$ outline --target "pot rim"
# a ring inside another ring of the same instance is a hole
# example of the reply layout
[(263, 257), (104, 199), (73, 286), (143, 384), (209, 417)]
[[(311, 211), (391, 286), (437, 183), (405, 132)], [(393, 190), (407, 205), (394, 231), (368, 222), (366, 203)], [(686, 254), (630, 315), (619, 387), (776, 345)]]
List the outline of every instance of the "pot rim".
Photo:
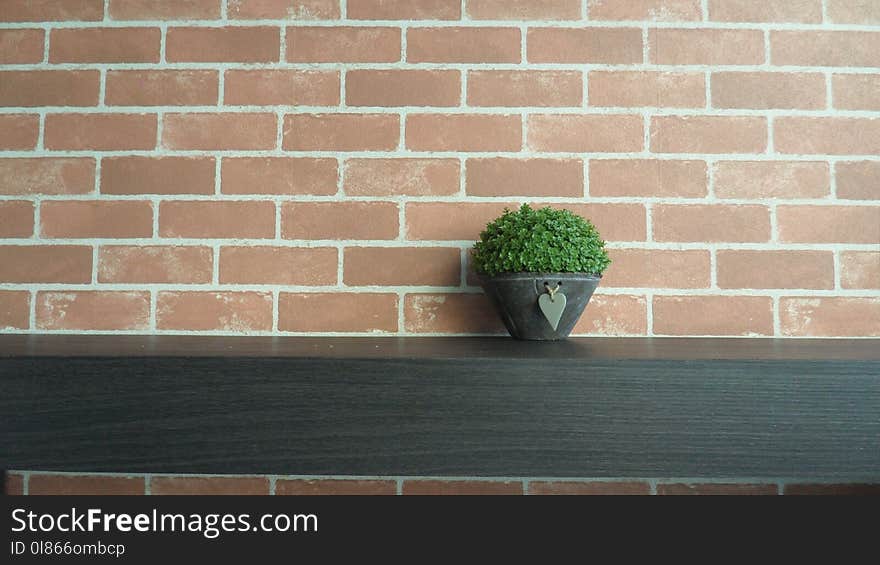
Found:
[(564, 280), (601, 280), (602, 276), (594, 274), (566, 272), (517, 272), (515, 273), (501, 273), (491, 276), (485, 274), (477, 273), (477, 276), (482, 280), (521, 280), (543, 278), (558, 278)]

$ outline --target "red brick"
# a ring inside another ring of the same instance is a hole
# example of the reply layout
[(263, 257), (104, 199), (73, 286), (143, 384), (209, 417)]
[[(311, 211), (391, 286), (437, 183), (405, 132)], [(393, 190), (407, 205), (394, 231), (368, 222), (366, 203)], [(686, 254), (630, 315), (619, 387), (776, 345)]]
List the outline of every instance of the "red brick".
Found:
[(361, 293), (281, 293), (279, 297), (279, 330), (295, 332), (398, 332), (398, 298), (396, 294)]
[(397, 195), (420, 196), (432, 196), (451, 195), (459, 192), (460, 176), (460, 167), (458, 159), (347, 159), (344, 164), (343, 187), (346, 194), (356, 196), (390, 196)]
[(771, 298), (758, 296), (655, 296), (653, 300), (653, 332), (658, 335), (694, 335), (717, 336), (726, 335), (757, 336), (773, 334), (773, 310)]
[(542, 0), (537, 2), (533, 0), (468, 0), (467, 5), (467, 13), (470, 19), (477, 20), (577, 20), (581, 18), (581, 0)]
[(27, 21), (97, 21), (103, 19), (104, 5), (104, 0), (4, 0), (3, 10), (0, 14), (0, 21), (22, 22)]
[(463, 63), (519, 63), (521, 59), (520, 32), (519, 28), (492, 28), (460, 27), (424, 28), (408, 28), (407, 35), (407, 62)]
[(340, 77), (337, 71), (319, 71), (276, 69), (238, 70), (232, 69), (225, 72), (225, 86), (224, 105), (281, 105), (334, 106), (339, 104)]
[(777, 208), (779, 240), (783, 242), (806, 243), (841, 243), (880, 244), (880, 206), (810, 206), (784, 205)]
[(147, 150), (156, 148), (157, 128), (157, 116), (153, 114), (92, 114), (50, 114), (46, 116), (44, 137), (44, 144), (47, 149), (61, 150)]
[(28, 329), (30, 324), (29, 320), (30, 304), (30, 293), (26, 291), (0, 291), (0, 329)]
[(710, 20), (727, 22), (812, 23), (821, 23), (823, 18), (821, 0), (737, 0), (732, 2), (728, 0), (709, 0), (708, 10)]
[[(766, 151), (768, 138), (767, 129), (767, 121), (765, 117), (739, 116), (653, 116), (651, 120), (651, 151), (663, 153), (762, 153)], [(717, 134), (721, 131), (725, 132), (724, 137)]]
[(400, 132), (398, 115), (384, 114), (287, 114), (284, 119), (283, 129), (284, 133), (283, 148), (288, 150), (359, 151), (390, 151), (398, 148)]
[(445, 480), (406, 480), (403, 484), (402, 494), (407, 495), (523, 495), (522, 481), (499, 481), (457, 480), (453, 481)]
[(281, 204), (282, 237), (286, 239), (347, 240), (387, 240), (396, 239), (399, 233), (398, 218), (398, 204), (391, 202), (293, 202)]
[(817, 73), (745, 72), (718, 72), (711, 75), (712, 106), (716, 108), (783, 109), (824, 109), (826, 105), (826, 88), (824, 75)]
[(0, 238), (28, 238), (32, 236), (34, 232), (34, 204), (29, 201), (0, 201)]
[(781, 298), (779, 306), (781, 330), (783, 336), (813, 337), (880, 337), (880, 298), (875, 297), (857, 298), (833, 297), (815, 298)]
[(98, 267), (98, 283), (117, 283), (200, 284), (210, 283), (212, 278), (213, 251), (208, 247), (184, 246), (103, 246), (99, 248)]
[(137, 27), (135, 28), (71, 28), (53, 29), (50, 36), (49, 55), (49, 63), (158, 63), (160, 54), (160, 28)]
[(528, 146), (532, 149), (538, 151), (567, 152), (636, 152), (642, 150), (644, 143), (643, 120), (641, 116), (633, 115), (530, 115), (528, 125)]
[(880, 89), (880, 74), (871, 75), (867, 74), (835, 74), (832, 81), (833, 85), (833, 104), (836, 109), (880, 111), (880, 97), (878, 93)]
[(591, 71), (589, 75), (589, 106), (606, 107), (657, 107), (700, 108), (705, 107), (706, 103), (704, 74), (699, 73), (664, 72), (651, 71)]
[(270, 293), (247, 292), (169, 292), (158, 292), (157, 305), (157, 328), (163, 330), (216, 331), (231, 331), (242, 333), (252, 331), (268, 331), (272, 329), (272, 297)]
[(395, 495), (397, 490), (396, 481), (375, 480), (339, 479), (312, 480), (308, 479), (278, 479), (276, 482), (275, 495), (295, 495), (299, 496), (320, 495)]
[(168, 29), (166, 39), (166, 60), (172, 62), (278, 62), (280, 57), (280, 30), (276, 27), (232, 27), (218, 28), (196, 27), (172, 27)]
[(680, 483), (662, 483), (657, 485), (657, 495), (778, 495), (778, 486), (774, 484), (728, 483), (696, 483), (692, 484)]
[(645, 296), (613, 295), (594, 294), (577, 324), (572, 331), (574, 335), (585, 334), (615, 336), (620, 335), (645, 335), (647, 331), (647, 308)]
[(695, 198), (704, 197), (707, 193), (708, 174), (705, 162), (696, 161), (627, 159), (604, 159), (589, 161), (589, 192), (591, 196), (612, 197), (672, 197)]
[(127, 157), (109, 157), (102, 160), (100, 189), (102, 194), (214, 194), (215, 158), (207, 157), (151, 157), (129, 156)]
[(27, 150), (34, 149), (37, 143), (39, 132), (39, 116), (35, 115), (13, 114), (0, 115), (0, 131), (4, 132), (0, 138), (0, 150)]
[(165, 201), (160, 204), (159, 233), (161, 237), (196, 238), (271, 238), (275, 236), (275, 206), (274, 202), (254, 201)]
[(0, 194), (84, 194), (94, 191), (95, 160), (91, 158), (0, 158)]
[(527, 55), (529, 63), (567, 63), (590, 64), (631, 64), (643, 62), (642, 31), (634, 28), (529, 28), (527, 38)]
[(603, 276), (602, 286), (607, 287), (672, 288), (708, 288), (710, 281), (710, 256), (708, 250), (609, 249), (612, 264)]
[(837, 484), (807, 483), (797, 483), (793, 484), (785, 484), (783, 494), (788, 495), (835, 495), (839, 496), (844, 495), (880, 495), (880, 484), (848, 483)]
[(468, 73), (468, 105), (489, 107), (498, 106), (522, 107), (526, 106), (549, 107), (572, 107), (581, 105), (583, 88), (581, 73), (576, 71), (485, 71), (475, 70)]
[(430, 294), (406, 294), (404, 309), (405, 327), (408, 332), (417, 333), (459, 334), (464, 333), (489, 334), (503, 334), (505, 330), (500, 318), (485, 295), (481, 293), (451, 293), (445, 294), (434, 293)]
[(269, 194), (292, 195), (298, 194), (331, 195), (337, 193), (337, 164), (335, 159), (317, 158), (265, 157), (242, 157), (240, 158), (223, 158), (221, 171), (222, 181), (221, 191), (225, 194)]
[(150, 308), (150, 296), (148, 292), (134, 291), (63, 291), (61, 292), (38, 292), (36, 299), (36, 328), (47, 330), (145, 330), (149, 328)]
[(330, 285), (337, 283), (337, 249), (330, 247), (308, 248), (254, 246), (231, 247), (225, 245), (220, 252), (219, 279), (221, 283), (240, 284), (307, 285), (313, 286)]
[(870, 0), (827, 0), (827, 15), (830, 22), (842, 24), (862, 24), (867, 25), (876, 24), (880, 24), (880, 4)]
[(379, 27), (288, 27), (286, 32), (287, 62), (336, 63), (399, 62), (401, 55), (401, 30), (397, 28)]
[(787, 31), (770, 31), (771, 62), (775, 65), (875, 67), (877, 63), (876, 55), (880, 48), (880, 32), (870, 31), (835, 31), (825, 30)]
[(409, 202), (406, 206), (406, 239), (411, 240), (476, 240), (484, 229), (487, 223), (500, 215), (505, 208), (516, 209), (517, 205), (507, 202)]
[(841, 281), (841, 287), (848, 289), (880, 289), (880, 251), (845, 251), (840, 253)]
[(765, 242), (771, 239), (770, 213), (768, 207), (761, 205), (676, 205), (658, 204), (653, 207), (653, 232), (655, 241), (697, 242)]
[(461, 2), (457, 0), (344, 0), (348, 3), (347, 14), (348, 19), (363, 20), (457, 20), (461, 18)]
[(623, 203), (559, 204), (553, 203), (553, 207), (566, 209), (578, 215), (591, 220), (604, 238), (609, 241), (645, 241), (647, 236), (646, 219), (646, 211), (644, 205), (640, 203)]
[(61, 201), (49, 200), (41, 204), (41, 221), (40, 232), (43, 237), (50, 238), (147, 238), (153, 236), (153, 212), (152, 203), (143, 201), (115, 201), (83, 200)]
[(839, 162), (835, 164), (835, 169), (837, 184), (837, 197), (843, 199), (860, 199), (875, 200), (880, 199), (880, 162), (872, 161), (865, 161), (861, 162)]
[(649, 38), (650, 62), (659, 64), (680, 65), (755, 65), (764, 63), (764, 33), (759, 30), (733, 29), (664, 29), (650, 29)]
[(340, 15), (340, 0), (228, 0), (227, 9), (229, 19), (273, 19), (306, 20), (338, 19)]
[(33, 495), (143, 495), (145, 491), (145, 482), (143, 477), (130, 477), (91, 475), (67, 475), (31, 474), (28, 481), (28, 494)]
[(776, 150), (782, 153), (799, 154), (864, 155), (880, 155), (880, 118), (810, 117), (780, 117), (774, 120), (774, 143)]
[(513, 115), (466, 114), (409, 114), (406, 120), (406, 145), (408, 149), (418, 151), (519, 151), (522, 147), (522, 126), (521, 117)]
[(218, 98), (218, 72), (211, 70), (107, 70), (105, 102), (109, 106), (154, 106), (179, 105), (183, 106), (216, 105)]
[(0, 281), (7, 283), (59, 283), (78, 284), (91, 282), (92, 262), (92, 248), (87, 246), (46, 245), (42, 246), (0, 246)]
[(700, 0), (634, 0), (620, 1), (588, 0), (588, 15), (590, 20), (636, 20), (659, 21), (698, 21), (702, 19), (702, 12)]
[(533, 495), (650, 495), (650, 487), (646, 482), (628, 481), (530, 481), (528, 487), (528, 494)]
[(459, 248), (347, 247), (344, 252), (344, 281), (346, 285), (356, 286), (373, 285), (400, 286), (458, 286), (460, 281), (460, 252)]
[(24, 495), (24, 485), (25, 479), (23, 475), (12, 473), (7, 473), (5, 477), (4, 492), (5, 495), (15, 496)]
[(168, 149), (225, 150), (248, 150), (271, 149), (275, 147), (277, 138), (277, 117), (270, 113), (196, 113), (192, 114), (165, 114), (162, 138), (162, 146)]
[(455, 70), (354, 70), (346, 72), (346, 104), (350, 106), (439, 106), (443, 107), (458, 106), (460, 101), (461, 86), (460, 72)]
[(0, 64), (15, 64), (38, 63), (43, 60), (44, 50), (44, 31), (40, 29), (2, 29), (0, 33)]
[(150, 480), (150, 491), (152, 495), (269, 495), (269, 480), (265, 477), (205, 477), (183, 476), (153, 476)]
[(714, 171), (715, 195), (721, 198), (755, 198), (759, 199), (780, 198), (821, 198), (827, 196), (830, 190), (830, 173), (828, 164), (823, 162), (791, 161), (722, 161), (716, 163)]
[(221, 12), (221, 0), (110, 0), (109, 9), (110, 18), (116, 20), (184, 20), (219, 19)]
[(483, 159), (468, 159), (466, 167), (466, 193), (471, 196), (524, 196), (545, 197), (549, 196), (568, 197), (582, 197), (584, 193), (584, 168), (582, 160), (564, 159), (531, 159), (485, 158)]
[(816, 289), (830, 289), (834, 287), (834, 265), (832, 251), (784, 251), (740, 250), (717, 250), (717, 280), (719, 288), (758, 289), (789, 288)]

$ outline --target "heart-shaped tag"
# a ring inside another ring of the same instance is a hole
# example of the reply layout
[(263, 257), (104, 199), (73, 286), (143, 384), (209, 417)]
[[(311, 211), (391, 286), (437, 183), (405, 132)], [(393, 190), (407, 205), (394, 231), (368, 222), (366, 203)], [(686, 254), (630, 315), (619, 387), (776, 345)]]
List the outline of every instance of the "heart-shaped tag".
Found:
[(550, 324), (554, 331), (556, 331), (567, 302), (565, 295), (560, 292), (555, 292), (553, 296), (549, 294), (541, 294), (538, 299), (540, 309)]

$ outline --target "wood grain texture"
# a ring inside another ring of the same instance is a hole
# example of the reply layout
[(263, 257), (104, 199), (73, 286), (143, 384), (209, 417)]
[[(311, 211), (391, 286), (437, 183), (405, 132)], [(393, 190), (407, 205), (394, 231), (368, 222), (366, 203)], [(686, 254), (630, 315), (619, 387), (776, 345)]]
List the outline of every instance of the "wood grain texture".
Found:
[(508, 359), (554, 360), (558, 359), (609, 360), (645, 359), (650, 360), (746, 359), (761, 360), (865, 360), (880, 361), (880, 339), (669, 338), (574, 338), (554, 343), (519, 341), (504, 337), (376, 337), (220, 337), (177, 335), (92, 335), (10, 334), (0, 336), (0, 357), (254, 357), (359, 359), (364, 358), (391, 359)]
[[(816, 350), (832, 351), (827, 342), (756, 340), (572, 340), (559, 349), (527, 348), (518, 342), (477, 338), (411, 340), (349, 340), (348, 351), (336, 340), (336, 356), (313, 354), (321, 340), (282, 339), (200, 338), (206, 345), (195, 356), (196, 338), (164, 340), (163, 352), (137, 355), (66, 355), (76, 349), (101, 349), (104, 336), (51, 341), (41, 338), (29, 341), (30, 353), (10, 349), (8, 338), (0, 339), (0, 451), (0, 468), (169, 473), (259, 473), (317, 475), (604, 477), (784, 477), (866, 481), (880, 479), (880, 363), (875, 342), (834, 340), (839, 358), (812, 359)], [(768, 358), (759, 360), (745, 352), (749, 341)], [(367, 355), (379, 341), (386, 353)]]

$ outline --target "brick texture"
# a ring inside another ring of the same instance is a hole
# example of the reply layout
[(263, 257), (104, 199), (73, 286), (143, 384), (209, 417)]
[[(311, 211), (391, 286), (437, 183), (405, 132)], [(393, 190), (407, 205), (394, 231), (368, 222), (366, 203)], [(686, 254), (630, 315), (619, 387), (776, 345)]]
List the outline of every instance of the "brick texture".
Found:
[[(353, 293), (282, 293), (279, 298), (279, 329), (283, 331), (300, 332), (395, 332), (398, 328), (398, 296), (393, 294)], [(314, 284), (306, 281), (307, 285)]]
[(383, 480), (328, 479), (324, 480), (294, 479), (280, 479), (276, 481), (275, 495), (392, 495), (396, 494), (397, 486), (395, 481)]
[(534, 495), (650, 495), (650, 486), (644, 482), (598, 481), (589, 482), (577, 481), (561, 481), (557, 482), (547, 481), (533, 481), (529, 483), (528, 494)]
[(38, 292), (36, 300), (36, 328), (47, 330), (145, 330), (149, 328), (150, 298), (149, 293), (137, 291), (70, 291), (56, 292)]
[(0, 72), (0, 106), (97, 106), (100, 84), (100, 73), (96, 71), (4, 71)]
[(0, 238), (27, 238), (32, 236), (34, 232), (34, 206), (32, 202), (26, 201), (0, 201)]
[(213, 255), (210, 248), (199, 246), (105, 246), (100, 248), (98, 258), (98, 282), (135, 284), (140, 283), (189, 284), (207, 283), (211, 281), (212, 273)]
[(230, 331), (235, 332), (268, 331), (272, 326), (272, 297), (269, 293), (249, 292), (169, 292), (158, 292), (156, 316), (158, 329), (197, 331)]
[(660, 335), (709, 335), (762, 336), (773, 335), (773, 323), (770, 297), (752, 296), (655, 296), (653, 301), (654, 331)]
[(29, 318), (30, 306), (30, 294), (25, 291), (0, 291), (0, 329), (20, 330), (29, 328), (30, 324)]
[(263, 284), (320, 286), (334, 284), (337, 279), (337, 251), (333, 248), (307, 248), (252, 246), (230, 246), (221, 248), (219, 276), (220, 282), (234, 284)]
[(657, 495), (777, 495), (779, 490), (776, 484), (725, 483), (699, 483), (695, 484), (677, 483), (657, 484)]
[(121, 106), (189, 106), (216, 105), (218, 98), (218, 72), (207, 70), (157, 70), (153, 71), (123, 70), (111, 71), (107, 73), (105, 101), (108, 105)]
[(131, 477), (88, 475), (67, 475), (33, 474), (28, 478), (28, 494), (33, 495), (141, 495), (145, 493), (145, 479), (141, 477)]
[(17, 64), (38, 63), (42, 61), (44, 50), (44, 31), (40, 29), (0, 29), (0, 64)]
[[(574, 334), (605, 336), (678, 335), (804, 337), (876, 335), (876, 292), (880, 286), (880, 12), (876, 2), (857, 0), (5, 0), (0, 14), (0, 331), (265, 334), (504, 334), (470, 266), (469, 248), (488, 222), (507, 208), (551, 205), (587, 217), (597, 226), (613, 260)], [(290, 491), (359, 489), (293, 476)], [(710, 492), (702, 482), (666, 478), (653, 486)], [(49, 299), (71, 312), (62, 318), (48, 311)]]
[(491, 481), (461, 480), (451, 481), (429, 480), (408, 480), (403, 482), (403, 490), (402, 494), (407, 495), (523, 495), (523, 487), (521, 481)]
[(176, 477), (154, 476), (150, 478), (150, 491), (152, 495), (264, 495), (269, 494), (269, 480), (265, 477)]

